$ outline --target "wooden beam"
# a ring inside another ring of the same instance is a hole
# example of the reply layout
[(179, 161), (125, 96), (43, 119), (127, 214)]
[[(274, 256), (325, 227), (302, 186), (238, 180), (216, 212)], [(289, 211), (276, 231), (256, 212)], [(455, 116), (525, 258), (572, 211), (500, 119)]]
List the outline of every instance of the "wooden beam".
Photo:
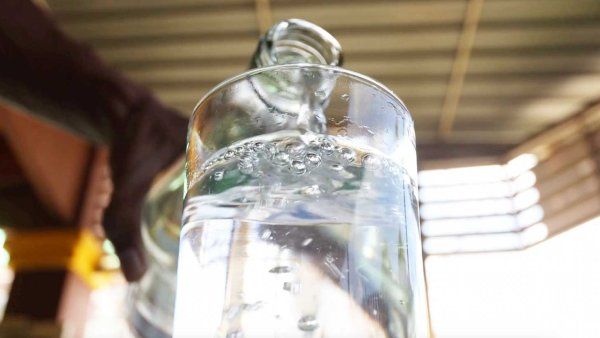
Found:
[(438, 131), (441, 137), (445, 137), (450, 134), (453, 126), (463, 86), (476, 33), (483, 5), (483, 0), (470, 0), (465, 13), (463, 29), (459, 39), (455, 58), (451, 72), (450, 79), (442, 109)]
[(553, 145), (570, 136), (579, 134), (586, 130), (586, 126), (591, 125), (600, 121), (600, 100), (591, 103), (576, 114), (552, 126), (532, 137), (510, 151), (506, 155), (506, 161), (524, 153), (533, 153), (539, 156), (546, 154)]
[(485, 158), (484, 162), (498, 162), (501, 157), (511, 146), (504, 144), (480, 144), (458, 143), (454, 144), (442, 143), (425, 143), (417, 145), (417, 152), (419, 160), (419, 169), (430, 168), (435, 167), (435, 163), (443, 162), (445, 165), (451, 162), (459, 162), (464, 164), (465, 159), (477, 158), (479, 163)]
[(271, 8), (270, 4), (270, 0), (255, 0), (255, 10), (257, 25), (258, 23), (259, 32), (261, 35), (267, 32), (269, 28), (273, 25), (273, 20)]

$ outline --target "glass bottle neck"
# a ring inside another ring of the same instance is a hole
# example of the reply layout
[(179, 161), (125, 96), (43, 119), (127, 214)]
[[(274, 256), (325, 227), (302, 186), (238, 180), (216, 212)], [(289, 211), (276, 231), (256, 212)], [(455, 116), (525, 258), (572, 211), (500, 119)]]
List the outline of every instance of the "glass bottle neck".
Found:
[(299, 63), (308, 63), (335, 66), (341, 66), (343, 61), (341, 47), (338, 41), (330, 34), (322, 28), (305, 20), (295, 19), (289, 19), (278, 23), (271, 27), (267, 33), (260, 40), (258, 46), (251, 63), (251, 68), (257, 68), (275, 65)]

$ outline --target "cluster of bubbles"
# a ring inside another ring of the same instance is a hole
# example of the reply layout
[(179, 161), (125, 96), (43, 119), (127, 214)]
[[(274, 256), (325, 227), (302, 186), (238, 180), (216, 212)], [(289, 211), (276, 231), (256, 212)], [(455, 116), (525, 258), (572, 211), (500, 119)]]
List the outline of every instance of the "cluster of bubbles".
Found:
[(353, 149), (338, 145), (332, 137), (323, 135), (312, 138), (309, 142), (305, 142), (298, 138), (287, 138), (269, 142), (261, 141), (249, 141), (224, 149), (216, 156), (204, 164), (201, 171), (201, 175), (211, 171), (212, 180), (219, 181), (224, 178), (223, 165), (230, 163), (237, 162), (237, 168), (242, 174), (251, 175), (258, 177), (262, 176), (266, 164), (297, 176), (304, 175), (319, 167), (325, 166), (334, 172), (341, 171), (347, 166), (362, 166), (368, 169), (378, 170), (383, 162), (380, 158), (368, 153), (361, 156)]
[[(235, 304), (224, 310), (224, 316), (230, 321), (239, 316), (244, 312), (260, 310), (265, 304), (263, 301), (258, 301), (253, 303), (247, 303)], [(300, 317), (297, 322), (297, 327), (302, 331), (308, 332), (316, 330), (319, 326), (319, 323), (315, 315), (310, 314), (305, 314)], [(301, 284), (296, 281), (285, 281), (282, 289), (292, 294), (297, 294), (300, 292)], [(274, 274), (290, 274), (295, 270), (292, 266), (282, 265), (271, 268), (268, 272)], [(243, 338), (243, 332), (238, 330), (234, 330), (227, 333), (226, 338)], [(271, 235), (271, 231), (267, 230), (260, 236), (264, 238)], [(303, 242), (303, 246), (310, 244), (313, 239), (308, 239)], [(330, 256), (326, 257), (327, 262), (332, 263), (334, 258)], [(280, 316), (276, 316), (277, 319)]]

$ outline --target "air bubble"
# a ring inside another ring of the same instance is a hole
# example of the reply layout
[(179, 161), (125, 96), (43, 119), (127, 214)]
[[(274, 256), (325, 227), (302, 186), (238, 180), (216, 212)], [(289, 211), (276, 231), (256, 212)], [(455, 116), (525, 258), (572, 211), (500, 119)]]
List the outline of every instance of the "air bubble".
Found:
[(284, 166), (288, 164), (290, 160), (290, 157), (288, 153), (284, 152), (278, 152), (280, 153), (276, 153), (274, 157), (274, 162), (275, 164), (280, 166)]
[(213, 177), (215, 181), (219, 181), (223, 179), (224, 175), (224, 172), (222, 171), (216, 171), (213, 175)]
[(317, 185), (311, 185), (313, 186), (304, 187), (301, 192), (302, 192), (302, 194), (309, 196), (317, 196), (321, 194), (322, 192), (319, 186)]
[(314, 140), (310, 140), (308, 144), (309, 149), (314, 150), (320, 150), (321, 142), (321, 140), (317, 139), (312, 139)]
[(229, 150), (227, 151), (226, 151), (223, 157), (225, 158), (223, 159), (231, 159), (235, 155), (234, 151), (230, 150)]
[(331, 141), (325, 140), (321, 143), (320, 147), (322, 151), (326, 154), (331, 154), (334, 150), (334, 145), (330, 142)]
[(342, 148), (340, 151), (340, 157), (349, 163), (354, 162), (356, 159), (356, 155), (354, 151), (348, 148)]
[(288, 273), (292, 271), (292, 268), (289, 266), (276, 266), (269, 270), (270, 273)]
[(255, 154), (246, 154), (240, 157), (240, 159), (241, 162), (246, 162), (252, 164), (253, 166), (257, 165), (259, 161)]
[(238, 164), (238, 168), (240, 171), (241, 172), (245, 174), (250, 174), (254, 171), (254, 167), (253, 162), (240, 160)]
[(306, 160), (309, 165), (313, 167), (316, 167), (320, 165), (321, 163), (321, 158), (318, 154), (314, 153), (307, 153), (306, 156)]
[(370, 154), (367, 154), (363, 156), (361, 160), (364, 167), (370, 170), (376, 170), (380, 168), (381, 166), (381, 160), (376, 157)]
[(266, 230), (261, 234), (261, 238), (264, 240), (266, 240), (270, 239), (272, 234), (271, 230), (268, 229)]
[(246, 151), (246, 150), (243, 146), (239, 146), (234, 149), (235, 154), (240, 155), (244, 154)]
[(330, 168), (335, 171), (339, 171), (343, 170), (343, 166), (341, 164), (337, 163), (334, 163), (330, 165)]
[(262, 142), (255, 142), (252, 146), (253, 150), (257, 151), (261, 151), (265, 149), (265, 144)]
[(305, 150), (305, 145), (300, 142), (291, 142), (286, 145), (284, 149), (290, 156), (294, 157), (298, 157), (303, 155)]
[(346, 93), (344, 95), (343, 93), (340, 97), (342, 100), (347, 102), (348, 100), (349, 102), (350, 96), (350, 95)]
[(346, 129), (344, 128), (340, 128), (337, 132), (338, 135), (341, 136), (347, 136), (347, 134), (348, 134)]
[(298, 328), (303, 331), (313, 331), (319, 327), (319, 324), (316, 319), (315, 316), (311, 315), (307, 315), (302, 317), (301, 317), (298, 322)]
[(269, 143), (268, 143), (264, 145), (264, 149), (262, 149), (262, 153), (266, 155), (265, 156), (269, 158), (273, 157), (276, 153), (277, 152), (276, 148), (273, 144)]
[(307, 169), (306, 170), (306, 165), (301, 161), (295, 160), (291, 162), (290, 167), (290, 168), (294, 174), (300, 175), (305, 173)]
[(300, 284), (295, 282), (284, 282), (283, 287), (284, 290), (288, 291), (293, 294), (298, 294), (300, 290)]

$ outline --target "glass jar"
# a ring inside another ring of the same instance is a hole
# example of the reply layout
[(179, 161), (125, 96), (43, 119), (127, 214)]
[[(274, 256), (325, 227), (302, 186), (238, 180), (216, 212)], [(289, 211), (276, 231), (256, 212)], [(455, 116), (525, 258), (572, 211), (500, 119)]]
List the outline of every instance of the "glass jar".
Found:
[(256, 69), (237, 76), (217, 86), (199, 102), (190, 123), (186, 161), (186, 187), (179, 255), (174, 337), (204, 336), (209, 337), (428, 337), (428, 322), (417, 207), (416, 158), (413, 122), (403, 102), (384, 86), (365, 76), (336, 67), (310, 64), (289, 64)]

